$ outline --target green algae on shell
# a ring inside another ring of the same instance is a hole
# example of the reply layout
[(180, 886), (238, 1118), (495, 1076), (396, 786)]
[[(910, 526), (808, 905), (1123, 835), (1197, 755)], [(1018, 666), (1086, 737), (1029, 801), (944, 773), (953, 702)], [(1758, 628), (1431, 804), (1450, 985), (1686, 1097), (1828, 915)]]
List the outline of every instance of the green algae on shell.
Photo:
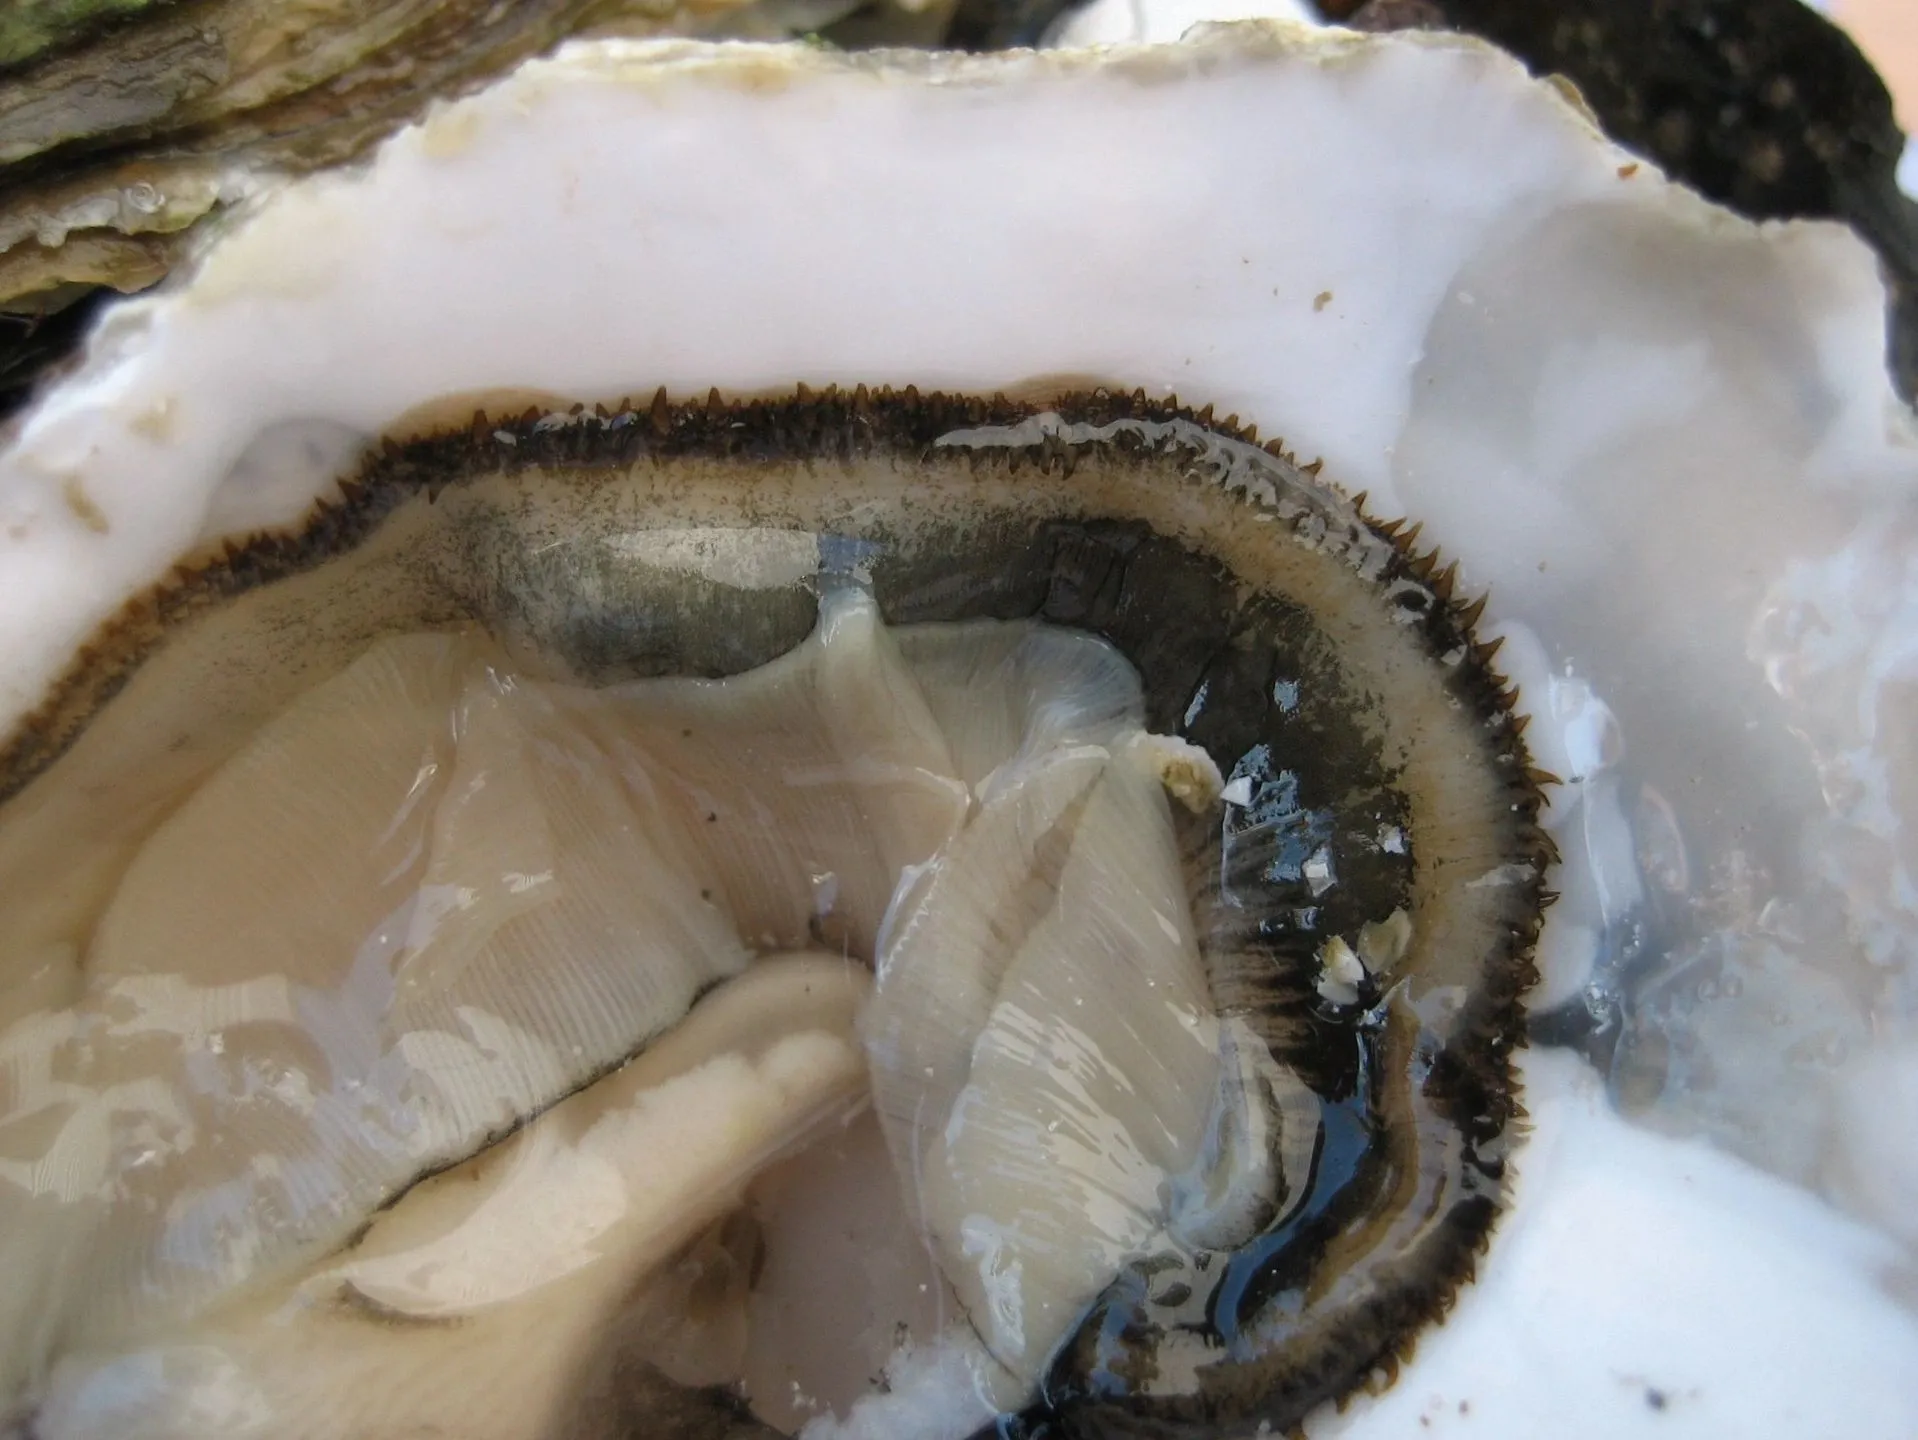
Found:
[[(1391, 1368), (1468, 1279), (1500, 1213), (1522, 1114), (1512, 1067), (1552, 846), (1536, 825), (1540, 775), (1529, 767), (1509, 692), (1471, 631), (1478, 614), (1409, 528), (1377, 522), (1282, 448), (1174, 403), (1096, 391), (1039, 401), (803, 388), (786, 397), (531, 410), (386, 442), (304, 525), (190, 561), (117, 617), (0, 754), (0, 870), (11, 893), (44, 895), (8, 915), (9, 928), (77, 934), (157, 815), (297, 694), (387, 633), (480, 625), (528, 670), (600, 685), (653, 675), (733, 675), (791, 650), (812, 627), (820, 575), (854, 575), (891, 623), (1034, 617), (1103, 636), (1141, 672), (1149, 727), (1205, 747), (1228, 777), (1225, 808), (1180, 820), (1185, 873), (1212, 992), (1319, 1101), (1318, 1133), (1274, 1138), (1304, 1159), (1249, 1237), (1140, 1259), (1115, 1281), (1058, 1355), (1027, 1425), (1077, 1436), (1232, 1433), (1265, 1422), (1283, 1430)], [(41, 885), (49, 863), (68, 867), (65, 887)], [(1359, 968), (1328, 976), (1341, 946)]]

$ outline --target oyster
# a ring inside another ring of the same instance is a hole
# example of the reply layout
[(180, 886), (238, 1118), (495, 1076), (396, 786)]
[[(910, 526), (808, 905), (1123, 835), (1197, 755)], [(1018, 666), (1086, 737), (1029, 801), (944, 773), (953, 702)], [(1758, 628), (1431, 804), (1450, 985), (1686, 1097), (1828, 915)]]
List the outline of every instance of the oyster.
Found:
[[(345, 586), (350, 626), (297, 602), (316, 550), (374, 557), (427, 511), (455, 517), (472, 493), (424, 463), (436, 447), (486, 450), (531, 473), (616, 438), (709, 427), (709, 447), (787, 436), (825, 405), (840, 447), (791, 472), (839, 521), (773, 524), (785, 539), (716, 575), (708, 530), (739, 528), (765, 496), (731, 483), (652, 494), (592, 564), (537, 564), (580, 538), (506, 548), (494, 628), (517, 660), (607, 680), (643, 649), (647, 611), (608, 631), (590, 602), (652, 554), (740, 650), (665, 664), (731, 672), (801, 640), (810, 612), (791, 607), (795, 535), (900, 541), (884, 522), (911, 486), (866, 488), (840, 461), (865, 426), (859, 384), (1018, 390), (1012, 401), (938, 402), (915, 451), (996, 448), (1062, 463), (1088, 437), (1184, 435), (1175, 465), (1271, 486), (1275, 516), (1408, 565), (1338, 497), (1236, 435), (1138, 429), (1192, 421), (1154, 396), (1199, 394), (1316, 456), (1378, 515), (1417, 514), (1477, 592), (1530, 701), (1534, 754), (1564, 779), (1541, 819), (1568, 857), (1539, 958), (1566, 1032), (1589, 1042), (1588, 1012), (1626, 1025), (1625, 1065), (1662, 1124), (1700, 1127), (1778, 1170), (1839, 1187), (1884, 1226), (1909, 1149), (1842, 1101), (1843, 1065), (1906, 1066), (1861, 1033), (1904, 1023), (1912, 930), (1902, 813), (1910, 707), (1896, 606), (1913, 507), (1910, 424), (1876, 362), (1878, 290), (1862, 251), (1834, 230), (1748, 231), (1619, 158), (1560, 100), (1478, 45), (1247, 28), (1160, 50), (974, 61), (601, 44), (532, 68), (391, 142), (371, 170), (290, 189), (207, 257), (191, 285), (113, 316), (83, 370), (28, 417), (2, 463), (5, 697), (15, 728), (10, 833), (93, 754), (143, 782), (218, 758), (312, 677), (361, 649), (392, 591)], [(1058, 1423), (1400, 1428), (1439, 1396), (1512, 1433), (1617, 1433), (1648, 1414), (1755, 1432), (1830, 1384), (1852, 1433), (1902, 1433), (1918, 1407), (1900, 1363), (1916, 1327), (1870, 1280), (1898, 1248), (1723, 1156), (1624, 1127), (1578, 1059), (1545, 1054), (1526, 1066), (1534, 1134), (1483, 1271), (1395, 1389), (1340, 1416), (1308, 1410), (1390, 1364), (1399, 1329), (1331, 1374), (1311, 1363), (1327, 1317), (1444, 1300), (1393, 1264), (1446, 1212), (1428, 1201), (1362, 1207), (1293, 1285), (1277, 1266), (1236, 1338), (1130, 1259), (1062, 1359)], [(1432, 948), (1402, 983), (1371, 989), (1409, 943), (1390, 913), (1364, 913), (1316, 947), (1307, 1010), (1348, 1017), (1384, 998), (1392, 1082), (1416, 1105), (1434, 1094), (1419, 1033), (1472, 1035), (1474, 1007), (1510, 1005), (1481, 947)], [(168, 1344), (65, 1356), (42, 1415), (85, 1433), (88, 1397), (118, 1396), (158, 1423), (259, 1394), (202, 1328)], [(1192, 527), (1253, 597), (1279, 564), (1272, 526), (1165, 485), (1136, 492), (1124, 513), (1162, 538)], [(1446, 1117), (1455, 1144), (1395, 1173), (1502, 1195), (1508, 1100), (1492, 1044), (1489, 1101)], [(919, 563), (946, 569), (937, 600), (993, 594), (1018, 546), (972, 501)], [(219, 643), (222, 617), (283, 603), (275, 665)], [(1127, 640), (1152, 696), (1195, 613), (1184, 609)], [(1042, 518), (1072, 484), (1036, 464), (995, 503)], [(9, 980), (8, 1001), (30, 1019), (64, 999), (59, 967)], [(1247, 749), (1224, 756), (1231, 805), (1281, 781)], [(415, 481), (341, 486), (371, 437), (398, 427), (382, 473)], [(1297, 145), (1260, 168), (1224, 164), (1234, 137), (1280, 132)], [(1066, 572), (1070, 621), (1097, 614), (1105, 568)], [(729, 400), (804, 381), (846, 388), (754, 409)], [(1531, 885), (1526, 849), (1462, 878)], [(89, 841), (127, 790), (86, 786)], [(1658, 1000), (1706, 971), (1719, 990), (1693, 1007)], [(822, 162), (850, 134), (878, 137), (853, 168)], [(1808, 1323), (1787, 1341), (1758, 1327), (1788, 1302)], [(1432, 596), (1460, 582), (1428, 567), (1395, 577)], [(970, 537), (999, 544), (991, 583), (971, 571)], [(1151, 723), (1202, 721), (1190, 686)], [(1297, 703), (1287, 677), (1259, 670), (1266, 704)], [(1244, 1211), (1191, 1262), (1257, 1230)], [(59, 875), (84, 854), (20, 844)], [(1352, 894), (1325, 863), (1291, 882)], [(175, 701), (157, 688), (168, 668), (200, 677)], [(644, 535), (684, 502), (666, 551)], [(1701, 1083), (1713, 1061), (1743, 1069), (1738, 1085)], [(1385, 1109), (1384, 1154), (1414, 1137)], [(175, 705), (243, 720), (183, 726)], [(749, 624), (728, 593), (775, 601)], [(1480, 152), (1512, 157), (1495, 181), (1472, 165)], [(573, 409), (641, 387), (639, 405)], [(1437, 661), (1476, 664), (1464, 633)], [(234, 1429), (275, 1418), (228, 1405)]]
[[(1050, 407), (863, 392), (493, 419), (389, 447), (299, 539), (237, 549), (158, 595), (164, 640), (123, 630), (41, 719), (14, 771), (21, 780), (84, 711), (86, 733), (22, 792), (4, 863), (22, 896), (51, 859), (72, 877), (10, 912), (11, 961), (71, 1007), (16, 1033), (17, 1116), (59, 1117), (52, 1156), (103, 1125), (153, 1137), (141, 1161), (64, 1184), (65, 1206), (23, 1205), (8, 1227), (19, 1345), (85, 1356), (205, 1315), (192, 1344), (231, 1356), (282, 1433), (343, 1436), (396, 1423), (388, 1384), (336, 1371), (333, 1388), (387, 1408), (312, 1415), (310, 1354), (344, 1324), (324, 1303), (345, 1294), (415, 1320), (491, 1314), (475, 1294), (555, 1286), (474, 1274), (477, 1216), (512, 1208), (477, 1173), (429, 1183), (489, 1198), (437, 1237), (412, 1186), (621, 1061), (757, 952), (828, 943), (878, 970), (862, 1026), (876, 1110), (908, 1201), (981, 1353), (967, 1362), (990, 1405), (941, 1417), (965, 1430), (1034, 1401), (1086, 1425), (1107, 1409), (1168, 1423), (1290, 1422), (1358, 1381), (1458, 1284), (1496, 1214), (1513, 1101), (1508, 1061), (1548, 855), (1515, 726), (1444, 574), (1287, 460), (1138, 397), (1059, 397)], [(573, 1312), (577, 1329), (738, 1198), (684, 1142), (654, 1161), (623, 1162), (641, 1186)], [(522, 1354), (458, 1421), (463, 1435), (530, 1433), (557, 1383)], [(99, 1408), (125, 1376), (111, 1361), (35, 1422), (55, 1434), (180, 1424), (146, 1403)], [(226, 1310), (319, 1259), (295, 1290), (320, 1308), (236, 1323)], [(1283, 1321), (1301, 1274), (1334, 1255), (1349, 1281), (1304, 1323)], [(472, 1337), (431, 1335), (377, 1363), (418, 1373), (457, 1363)], [(248, 678), (213, 712), (189, 697), (161, 740), (147, 696), (206, 697), (242, 653)], [(487, 657), (484, 640), (380, 633), (449, 619), (478, 624), (521, 661)], [(543, 1276), (578, 1268), (484, 1231), (483, 1247)], [(1178, 844), (1162, 785), (1198, 812)], [(1287, 1331), (1236, 1355), (1233, 1336), (1277, 1324)], [(527, 664), (601, 684), (543, 684)], [(1104, 638), (1033, 627), (1030, 613)], [(1393, 1309), (1369, 1298), (1390, 1273)]]

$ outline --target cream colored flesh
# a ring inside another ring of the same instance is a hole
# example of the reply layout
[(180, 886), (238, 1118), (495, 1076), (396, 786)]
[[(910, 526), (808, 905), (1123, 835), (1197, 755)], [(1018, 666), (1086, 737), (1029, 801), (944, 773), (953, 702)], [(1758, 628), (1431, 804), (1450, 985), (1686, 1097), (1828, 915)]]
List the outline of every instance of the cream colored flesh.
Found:
[[(1024, 1387), (1036, 1382), (1054, 1347), (1110, 1277), (1147, 1248), (1166, 1223), (1168, 1195), (1196, 1161), (1218, 1082), (1218, 1037), (1168, 826), (1154, 813), (1167, 805), (1158, 778), (1135, 754), (1121, 753), (1088, 786), (1047, 908), (1004, 956), (984, 1024), (975, 1027), (966, 1086), (931, 1139), (922, 1167), (928, 1224), (986, 1347)], [(888, 953), (887, 981), (913, 961), (942, 969), (954, 958), (936, 941), (940, 898), (928, 896), (921, 954)]]
[(589, 1291), (561, 1308), (591, 1318), (738, 1201), (743, 1181), (770, 1157), (805, 1141), (811, 1123), (837, 1106), (863, 1105), (864, 1076), (853, 1027), (870, 985), (870, 973), (854, 960), (824, 954), (762, 961), (715, 993), (630, 1065), (565, 1101), (472, 1161), (416, 1186), (355, 1245), (300, 1285), (313, 1301), (361, 1302), (396, 1317), (438, 1321), (470, 1316), (566, 1285)]
[[(61, 937), (70, 1000), (19, 1020), (0, 1041), (10, 1060), (0, 1099), (13, 1132), (40, 1148), (9, 1156), (5, 1261), (12, 1274), (66, 1287), (66, 1302), (26, 1285), (14, 1291), (19, 1332), (114, 1330), (227, 1291), (324, 1252), (414, 1176), (467, 1156), (675, 1023), (698, 990), (743, 968), (755, 950), (800, 947), (818, 926), (871, 936), (899, 865), (929, 858), (961, 814), (935, 736), (897, 723), (893, 748), (836, 753), (834, 705), (884, 716), (880, 692), (898, 688), (868, 629), (808, 648), (728, 686), (665, 682), (608, 700), (606, 722), (582, 717), (579, 697), (515, 677), (480, 643), (431, 635), (383, 642), (274, 720), (146, 838), (93, 929)], [(84, 1246), (83, 1285), (49, 1235)]]
[[(976, 811), (945, 863), (903, 888), (880, 955), (878, 995), (864, 1027), (874, 1064), (874, 1099), (931, 1237), (986, 1348), (1008, 1374), (1003, 1403), (1014, 1406), (1093, 1295), (1164, 1226), (1167, 1193), (1193, 1165), (1219, 1085), (1219, 1041), (1154, 754), (1143, 744), (1137, 695), (1111, 668), (1097, 640), (1041, 629), (970, 625), (927, 628), (905, 642), (935, 707), (967, 741), (955, 749), (971, 779)], [(1081, 701), (1073, 710), (1039, 711), (1040, 726), (1022, 724), (1032, 694), (1057, 685)], [(1004, 706), (967, 699), (982, 689)]]
[(632, 1065), (551, 1110), (510, 1140), (413, 1190), (344, 1255), (319, 1267), (291, 1290), (265, 1294), (184, 1333), (170, 1332), (115, 1358), (71, 1357), (56, 1376), (53, 1401), (38, 1421), (42, 1433), (78, 1437), (281, 1437), (285, 1440), (370, 1440), (433, 1428), (477, 1440), (571, 1435), (594, 1423), (591, 1371), (612, 1359), (621, 1327), (646, 1318), (645, 1290), (660, 1265), (739, 1203), (754, 1171), (864, 1103), (864, 1070), (852, 1023), (870, 981), (862, 968), (835, 956), (768, 960), (724, 986)]
[[(38, 1313), (8, 1318), (14, 1379), (42, 1437), (231, 1435), (370, 1440), (432, 1422), (479, 1440), (598, 1433), (584, 1406), (633, 1364), (664, 1387), (819, 1371), (753, 1339), (751, 1315), (781, 1311), (789, 1335), (810, 1301), (708, 1296), (693, 1240), (741, 1207), (754, 1173), (877, 1094), (892, 1162), (858, 1183), (898, 1194), (908, 1256), (929, 1249), (958, 1319), (984, 1340), (975, 1378), (1003, 1406), (1026, 1404), (1042, 1365), (1096, 1293), (1167, 1230), (1176, 1200), (1262, 1166), (1207, 1149), (1229, 1090), (1160, 778), (1170, 767), (1201, 806), (1219, 785), (1206, 757), (1144, 735), (1138, 677), (1104, 642), (1024, 623), (977, 622), (888, 633), (867, 594), (828, 585), (810, 641), (733, 680), (662, 679), (591, 690), (520, 673), (490, 643), (462, 634), (386, 638), (272, 719), (150, 831), (91, 929), (72, 938), (75, 1001), (21, 1019), (5, 1033), (7, 1117), (20, 1135), (42, 1111), (61, 1117), (44, 1153), (12, 1177), (5, 1266), (39, 1278)], [(920, 1314), (897, 1277), (869, 1291), (875, 1311)], [(74, 1134), (88, 1138), (92, 1169), (57, 1168)], [(770, 1216), (754, 1203), (766, 1233), (804, 1233), (808, 1221)], [(756, 960), (810, 940), (831, 949), (804, 959)], [(803, 1418), (761, 1378), (762, 1397), (784, 1420)], [(818, 1387), (850, 1403), (844, 1378), (822, 1372)], [(74, 1036), (109, 1036), (80, 1064)], [(128, 995), (157, 1000), (125, 1020)]]

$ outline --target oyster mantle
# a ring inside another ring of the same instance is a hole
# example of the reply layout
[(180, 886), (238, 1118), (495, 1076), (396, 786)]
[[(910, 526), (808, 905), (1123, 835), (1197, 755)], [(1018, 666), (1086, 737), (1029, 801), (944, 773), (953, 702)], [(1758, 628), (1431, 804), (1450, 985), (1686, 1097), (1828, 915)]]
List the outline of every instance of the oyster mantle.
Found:
[[(11, 918), (41, 945), (88, 922), (75, 906), (150, 853), (143, 831), (114, 817), (167, 814), (175, 792), (299, 691), (397, 623), (480, 624), (515, 656), (602, 685), (651, 674), (729, 674), (781, 652), (830, 569), (851, 567), (897, 623), (1038, 617), (1101, 635), (1140, 668), (1145, 720), (1232, 767), (1221, 818), (1200, 788), (1179, 846), (1208, 986), (1257, 1090), (1241, 1141), (1272, 1193), (1133, 1263), (1049, 1367), (1037, 1414), (1071, 1426), (1293, 1424), (1390, 1362), (1468, 1275), (1498, 1213), (1518, 1105), (1511, 1063), (1551, 846), (1535, 822), (1539, 796), (1505, 689), (1469, 628), (1481, 612), (1403, 526), (1376, 524), (1282, 449), (1142, 395), (1061, 396), (1050, 404), (857, 389), (730, 405), (718, 400), (531, 413), (387, 444), (299, 533), (230, 548), (150, 596), (125, 627), (107, 631), (43, 724), (8, 758), (21, 809), (0, 842), (18, 880), (83, 848), (88, 879)], [(941, 1136), (955, 1167), (1001, 1177), (1008, 1162), (961, 1157), (958, 1117), (989, 1066), (979, 1019), (959, 1025), (943, 988), (966, 963), (966, 944), (940, 937), (977, 905), (983, 944), (1020, 909), (1021, 881), (989, 903), (963, 878), (945, 902), (939, 873), (893, 905), (868, 1032), (875, 1101), (901, 1165)], [(1069, 867), (1035, 913), (1097, 937), (1115, 996), (1133, 969), (1117, 899), (1072, 898)], [(1028, 1386), (1054, 1346), (1015, 1338), (1041, 1318), (1019, 1305), (1010, 1328), (988, 1324), (986, 1295), (947, 1267), (993, 1358)], [(192, 1242), (162, 1231), (152, 1259), (110, 1266), (178, 1292), (158, 1257)], [(702, 801), (722, 846), (756, 849), (724, 797)], [(981, 859), (986, 875), (1037, 821), (1015, 810)], [(1119, 1033), (1141, 1033), (1175, 991), (1146, 988)], [(928, 1203), (927, 1224), (956, 1253), (973, 1216), (948, 1206), (943, 1229)], [(295, 1210), (269, 1172), (253, 1209)], [(873, 959), (870, 920), (845, 932), (852, 953)], [(1093, 800), (1089, 834), (1131, 812)], [(1010, 1095), (1024, 1083), (1016, 1057), (991, 1085)], [(581, 987), (555, 969), (552, 1012)], [(1079, 799), (1039, 826), (1069, 835)], [(210, 1274), (227, 1291), (251, 1281), (222, 1262)], [(993, 768), (974, 807), (1013, 784)], [(62, 1328), (117, 1327), (113, 1308)], [(908, 1193), (942, 1193), (913, 1163)], [(805, 938), (754, 921), (776, 948)], [(1174, 1044), (1161, 1037), (1148, 1052), (1172, 1069)], [(556, 1031), (576, 1049), (598, 1023)], [(857, 872), (819, 860), (855, 895)], [(1036, 1273), (1049, 1242), (1012, 1267)], [(970, 703), (949, 683), (940, 706)]]

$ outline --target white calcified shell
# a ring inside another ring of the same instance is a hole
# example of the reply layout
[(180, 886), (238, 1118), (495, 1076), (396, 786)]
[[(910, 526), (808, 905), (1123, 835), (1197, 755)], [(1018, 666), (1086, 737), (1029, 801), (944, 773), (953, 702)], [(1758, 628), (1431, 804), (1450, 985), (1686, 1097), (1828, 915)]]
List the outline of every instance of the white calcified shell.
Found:
[[(1918, 444), (1881, 370), (1881, 292), (1864, 248), (1831, 226), (1748, 227), (1611, 149), (1561, 96), (1478, 44), (1422, 36), (1382, 42), (1269, 26), (1215, 31), (1168, 49), (967, 59), (616, 44), (575, 47), (397, 137), (366, 172), (312, 180), (278, 197), (210, 252), (191, 283), (116, 312), (81, 370), (25, 420), (0, 462), (0, 719), (27, 713), (94, 626), (179, 557), (214, 539), (296, 519), (358, 446), (413, 408), (454, 393), (533, 388), (572, 399), (864, 382), (981, 391), (1077, 376), (1214, 404), (1289, 440), (1382, 514), (1410, 513), (1491, 597), (1550, 762), (1574, 770), (1550, 820), (1568, 854), (1565, 902), (1544, 942), (1548, 985), (1577, 994), (1597, 935), (1652, 885), (1730, 946), (1758, 947), (1779, 1013), (1818, 1040), (1909, 1033), (1918, 962), (1917, 766), (1908, 739), (1918, 721)], [(1878, 1284), (1908, 1253), (1793, 1187), (1714, 1151), (1625, 1126), (1581, 1063), (1543, 1054), (1526, 1067), (1535, 1130), (1517, 1202), (1475, 1284), (1388, 1393), (1315, 1423), (1314, 1434), (1403, 1435), (1423, 1420), (1504, 1435), (1918, 1433), (1918, 1324)], [(1914, 1140), (1847, 1090), (1760, 1065), (1737, 1086), (1664, 1112), (1811, 1181), (1832, 1149), (1845, 1196), (1885, 1228), (1901, 1223)], [(1696, 1030), (1724, 1056), (1763, 1055), (1736, 1006), (1697, 1011)], [(1854, 1066), (1909, 1102), (1913, 1050), (1859, 1050)], [(1753, 867), (1759, 843), (1794, 873)]]

